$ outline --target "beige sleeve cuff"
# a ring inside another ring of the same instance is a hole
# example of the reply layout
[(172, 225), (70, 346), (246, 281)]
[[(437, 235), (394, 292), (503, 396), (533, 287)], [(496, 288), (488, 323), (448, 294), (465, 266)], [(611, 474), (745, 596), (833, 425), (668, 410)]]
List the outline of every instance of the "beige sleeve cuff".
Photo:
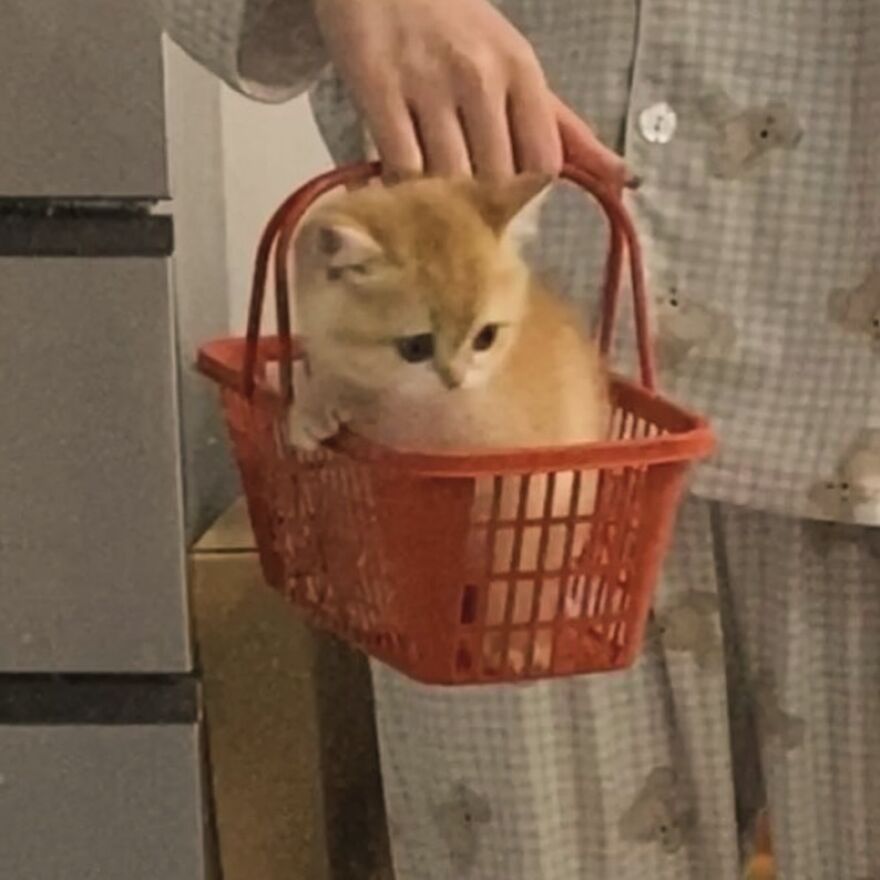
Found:
[(163, 27), (170, 37), (197, 61), (222, 78), (234, 89), (260, 101), (279, 103), (294, 97), (306, 90), (327, 64), (327, 58), (312, 8), (312, 0), (152, 0), (158, 8)]

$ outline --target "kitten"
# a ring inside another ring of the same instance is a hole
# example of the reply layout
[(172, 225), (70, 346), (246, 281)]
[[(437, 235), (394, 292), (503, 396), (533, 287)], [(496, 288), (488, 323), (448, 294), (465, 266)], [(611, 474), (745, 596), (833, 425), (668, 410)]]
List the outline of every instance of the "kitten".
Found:
[[(572, 445), (606, 438), (610, 421), (607, 377), (597, 349), (572, 307), (538, 282), (520, 255), (520, 247), (536, 231), (538, 210), (550, 180), (523, 175), (497, 186), (473, 181), (412, 180), (390, 188), (368, 186), (315, 209), (296, 240), (296, 320), (308, 356), (310, 376), (299, 388), (290, 420), (290, 442), (309, 451), (344, 424), (366, 438), (400, 450), (448, 451)], [(511, 529), (498, 533), (493, 549), (497, 569), (533, 572), (543, 559), (545, 571), (557, 571), (584, 542), (587, 526), (579, 525), (574, 539), (561, 524), (542, 538), (540, 527), (527, 528), (518, 542)], [(526, 623), (537, 607), (540, 621), (548, 623), (558, 616), (562, 578), (545, 577), (539, 587), (533, 575), (529, 586), (492, 583), (487, 608), (487, 624)], [(581, 516), (592, 512), (595, 475), (556, 474), (551, 490), (546, 477), (532, 477), (524, 512), (530, 520), (543, 517), (547, 490), (552, 492), (551, 513), (561, 518), (574, 507)], [(501, 517), (513, 520), (523, 502), (518, 479), (509, 479), (501, 498)], [(521, 671), (529, 649), (529, 634), (520, 632), (510, 643), (507, 660)], [(475, 518), (487, 518), (493, 499), (493, 479), (478, 481)], [(532, 647), (532, 663), (549, 664), (550, 633), (546, 630)], [(579, 616), (580, 596), (569, 596), (570, 616)]]

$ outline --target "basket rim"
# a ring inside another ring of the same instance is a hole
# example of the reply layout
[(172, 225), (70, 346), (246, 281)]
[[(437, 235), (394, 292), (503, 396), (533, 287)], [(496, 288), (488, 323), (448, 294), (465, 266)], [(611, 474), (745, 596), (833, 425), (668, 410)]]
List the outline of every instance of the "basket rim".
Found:
[[(514, 475), (537, 474), (569, 470), (676, 464), (684, 464), (708, 457), (716, 448), (716, 436), (706, 419), (660, 394), (612, 372), (612, 383), (657, 410), (664, 410), (683, 426), (682, 430), (652, 437), (609, 440), (557, 447), (462, 450), (454, 452), (416, 452), (391, 450), (344, 430), (336, 437), (324, 444), (327, 449), (361, 461), (377, 463), (421, 477), (478, 477), (502, 473)], [(244, 364), (247, 339), (243, 336), (230, 336), (210, 341), (199, 348), (197, 366), (199, 371), (223, 387), (244, 396)], [(281, 413), (286, 407), (280, 391), (258, 382), (251, 399), (253, 403)], [(267, 360), (277, 353), (277, 337), (261, 337), (259, 347)], [(294, 354), (301, 357), (302, 353), (294, 339)]]

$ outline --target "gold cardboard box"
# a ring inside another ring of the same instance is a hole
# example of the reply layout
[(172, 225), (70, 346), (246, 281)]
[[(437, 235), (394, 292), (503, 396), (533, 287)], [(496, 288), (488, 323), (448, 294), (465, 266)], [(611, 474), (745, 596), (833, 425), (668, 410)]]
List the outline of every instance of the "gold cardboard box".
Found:
[(385, 880), (391, 876), (374, 725), (369, 671), (365, 659), (331, 638), (312, 632), (281, 597), (264, 585), (244, 504), (239, 500), (197, 543), (191, 557), (191, 588), (199, 666), (203, 680), (208, 752), (220, 862), (224, 880)]

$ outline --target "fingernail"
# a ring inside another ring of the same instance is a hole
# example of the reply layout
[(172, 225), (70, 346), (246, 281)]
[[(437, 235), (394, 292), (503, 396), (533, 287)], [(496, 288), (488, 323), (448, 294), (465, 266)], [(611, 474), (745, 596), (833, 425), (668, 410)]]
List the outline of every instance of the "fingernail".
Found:
[(624, 184), (625, 188), (633, 190), (637, 190), (641, 187), (643, 182), (643, 178), (639, 175), (634, 174), (627, 178)]

